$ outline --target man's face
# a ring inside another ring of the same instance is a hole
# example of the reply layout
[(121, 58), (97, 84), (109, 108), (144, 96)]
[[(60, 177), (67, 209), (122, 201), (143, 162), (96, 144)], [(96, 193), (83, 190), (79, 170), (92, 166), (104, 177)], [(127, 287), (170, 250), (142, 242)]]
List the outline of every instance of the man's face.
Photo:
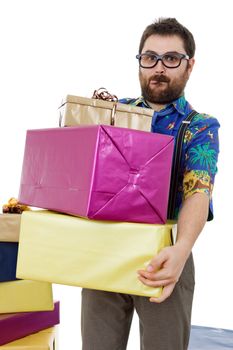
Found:
[[(139, 76), (143, 98), (149, 102), (157, 104), (166, 104), (176, 99), (182, 95), (186, 84), (192, 70), (194, 63), (194, 58), (188, 60), (182, 59), (179, 67), (175, 68), (168, 68), (164, 66), (160, 59), (154, 68), (139, 68)], [(186, 54), (182, 40), (178, 35), (166, 36), (162, 36), (156, 34), (147, 38), (141, 53), (146, 53), (148, 52), (160, 55), (170, 52), (175, 52), (183, 54)]]

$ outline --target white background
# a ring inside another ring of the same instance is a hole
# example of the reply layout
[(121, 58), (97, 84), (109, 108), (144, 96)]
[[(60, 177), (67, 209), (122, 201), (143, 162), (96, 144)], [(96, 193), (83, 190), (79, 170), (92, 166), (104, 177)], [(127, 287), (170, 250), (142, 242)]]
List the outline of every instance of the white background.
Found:
[[(196, 65), (186, 91), (186, 97), (198, 111), (211, 114), (218, 118), (222, 126), (220, 135), (221, 145), (219, 168), (214, 192), (215, 220), (207, 224), (196, 244), (194, 250), (196, 265), (196, 290), (193, 309), (193, 324), (233, 329), (232, 303), (233, 285), (232, 276), (233, 254), (232, 250), (233, 238), (231, 214), (232, 182), (231, 173), (232, 151), (232, 69), (233, 65), (231, 0), (193, 2), (183, 1), (129, 0), (119, 1), (63, 0), (59, 1), (41, 0), (0, 0), (0, 92), (1, 99), (0, 116), (1, 120), (0, 135), (1, 168), (0, 173), (0, 204), (4, 204), (12, 195), (17, 197), (18, 193), (26, 129), (34, 128), (55, 127), (59, 124), (57, 110), (62, 98), (68, 94), (91, 97), (93, 90), (103, 86), (119, 97), (137, 97), (140, 93), (138, 78), (138, 67), (135, 57), (142, 32), (156, 17), (175, 17), (193, 32), (197, 44)], [(54, 296), (61, 301), (60, 349), (81, 349), (80, 322), (80, 288), (54, 285)], [(130, 337), (128, 350), (139, 350), (138, 325), (135, 316)]]

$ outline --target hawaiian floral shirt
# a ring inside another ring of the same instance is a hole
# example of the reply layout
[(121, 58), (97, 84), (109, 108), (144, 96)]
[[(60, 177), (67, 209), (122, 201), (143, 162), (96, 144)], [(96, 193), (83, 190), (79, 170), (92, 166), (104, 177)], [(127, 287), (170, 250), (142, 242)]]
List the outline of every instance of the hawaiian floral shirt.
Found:
[[(218, 134), (218, 130), (220, 126), (218, 120), (206, 114), (198, 114), (193, 119), (186, 131), (183, 144), (181, 166), (179, 180), (179, 186), (176, 201), (176, 218), (178, 217), (178, 213), (183, 200), (195, 193), (206, 193), (210, 199), (210, 203), (208, 220), (213, 220), (213, 213), (212, 194), (215, 175), (217, 172), (217, 162), (219, 150)], [(159, 111), (155, 111), (152, 120), (151, 131), (153, 132), (176, 136), (183, 118), (184, 120), (192, 109), (191, 105), (187, 102), (184, 96), (181, 97), (169, 104), (164, 108)], [(142, 96), (136, 99), (125, 98), (120, 100), (121, 103), (131, 104), (137, 106), (151, 108), (143, 98)]]

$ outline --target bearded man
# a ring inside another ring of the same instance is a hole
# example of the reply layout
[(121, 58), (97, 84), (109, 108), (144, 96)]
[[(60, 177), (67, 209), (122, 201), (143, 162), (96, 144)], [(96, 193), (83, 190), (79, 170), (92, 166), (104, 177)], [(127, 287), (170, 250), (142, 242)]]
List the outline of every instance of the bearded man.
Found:
[(194, 66), (195, 42), (192, 33), (174, 18), (165, 18), (154, 22), (145, 29), (141, 38), (137, 57), (139, 64), (139, 74), (142, 96), (135, 99), (123, 98), (120, 102), (154, 109), (151, 127), (151, 132), (173, 135), (177, 141), (181, 129), (186, 125), (184, 136), (181, 143), (176, 142), (175, 154), (180, 153), (180, 163), (174, 167), (174, 158), (172, 176), (177, 178), (177, 186), (173, 187), (170, 192), (168, 218), (177, 220), (177, 233), (176, 240), (172, 246), (162, 249), (151, 261), (146, 270), (137, 271), (139, 280), (147, 286), (158, 287), (163, 286), (162, 296), (156, 298), (152, 298), (84, 289), (82, 293), (82, 326), (83, 350), (126, 350), (127, 342), (134, 308), (139, 316), (140, 326), (140, 338), (141, 350), (187, 350), (189, 340), (192, 304), (194, 288), (194, 267), (192, 253), (192, 248), (206, 221), (213, 219), (212, 193), (219, 149), (218, 142), (218, 133), (219, 123), (216, 119), (206, 114), (195, 112), (184, 96), (184, 89)]

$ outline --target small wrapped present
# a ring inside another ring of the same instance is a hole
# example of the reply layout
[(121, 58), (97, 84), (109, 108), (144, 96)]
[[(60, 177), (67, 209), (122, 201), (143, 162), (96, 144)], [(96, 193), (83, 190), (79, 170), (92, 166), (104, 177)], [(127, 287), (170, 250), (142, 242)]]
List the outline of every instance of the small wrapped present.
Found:
[(104, 222), (86, 219), (45, 211), (36, 211), (22, 213), (19, 249), (17, 268), (17, 277), (83, 287), (87, 288), (147, 296), (159, 296), (162, 288), (153, 288), (146, 286), (139, 281), (137, 275), (137, 270), (146, 268), (152, 257), (165, 247), (171, 245), (171, 239), (172, 223), (161, 225), (142, 224), (121, 222)]
[(151, 123), (154, 110), (147, 108), (138, 107), (128, 104), (119, 103), (115, 98), (113, 101), (81, 97), (71, 95), (67, 95), (59, 108), (60, 114), (60, 126), (69, 126), (97, 124), (110, 125), (145, 131), (151, 131)]
[(192, 326), (191, 329), (190, 340), (188, 350), (222, 350), (233, 349), (233, 330), (232, 330), (217, 328), (198, 326)]
[(57, 349), (56, 342), (56, 326), (49, 328), (36, 333), (22, 338), (6, 344), (1, 346), (0, 345), (0, 349), (13, 350), (55, 350)]
[(30, 280), (16, 280), (18, 281), (2, 282), (0, 284), (0, 313), (12, 313), (19, 312), (36, 311), (53, 310), (54, 307), (52, 291), (52, 287), (50, 283), (32, 281)]
[(19, 237), (20, 225), (20, 221), (21, 215), (19, 214), (0, 214), (0, 241), (3, 242), (18, 242)]
[(29, 130), (27, 134), (19, 197), (20, 202), (36, 207), (44, 208), (98, 220), (126, 221), (150, 223), (165, 223), (167, 215), (167, 205), (169, 192), (170, 176), (173, 151), (173, 137), (166, 135), (150, 133), (122, 128), (101, 125), (95, 126), (47, 129), (41, 130)]
[(59, 303), (58, 301), (54, 303), (54, 310), (50, 311), (26, 312), (27, 313), (22, 312), (7, 314), (0, 314), (0, 345), (5, 344), (29, 335), (59, 324), (60, 320), (59, 315)]
[(0, 242), (0, 282), (11, 281), (16, 280), (16, 266), (18, 250), (18, 243), (14, 242)]

